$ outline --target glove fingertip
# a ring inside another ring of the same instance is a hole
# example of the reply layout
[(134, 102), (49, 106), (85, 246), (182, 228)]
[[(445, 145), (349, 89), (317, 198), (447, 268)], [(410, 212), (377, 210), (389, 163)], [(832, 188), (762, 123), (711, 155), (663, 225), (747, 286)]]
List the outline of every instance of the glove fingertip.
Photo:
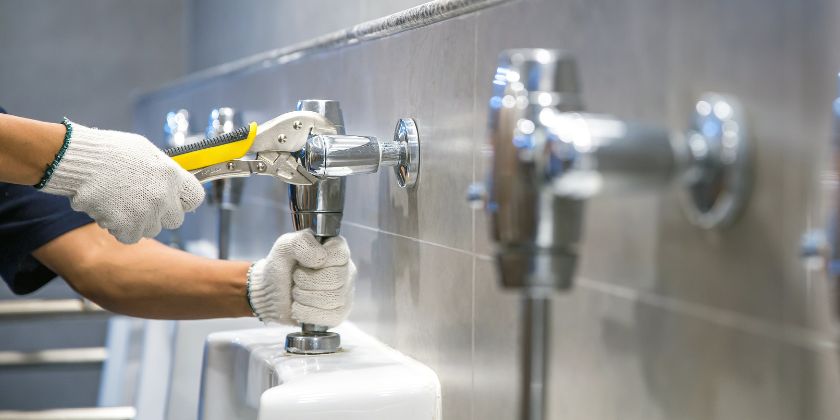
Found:
[(108, 228), (109, 233), (117, 239), (121, 243), (127, 245), (131, 245), (135, 244), (140, 241), (143, 235), (138, 234), (122, 232), (116, 231)]
[(147, 238), (153, 238), (160, 234), (162, 230), (162, 226), (161, 222), (158, 222), (147, 228), (143, 233), (140, 238), (136, 239), (138, 241), (144, 237)]
[(182, 207), (185, 212), (190, 212), (196, 210), (202, 203), (205, 197), (205, 191), (199, 181), (190, 175), (188, 176), (192, 179), (187, 179), (182, 186), (180, 196)]
[(327, 250), (309, 229), (297, 232), (297, 233), (304, 243), (299, 246), (294, 246), (292, 250), (294, 257), (302, 266), (310, 268), (319, 268), (323, 266), (326, 261), (328, 254)]
[(184, 220), (184, 211), (179, 211), (173, 210), (168, 212), (161, 220), (162, 227), (169, 230), (176, 229), (182, 225)]

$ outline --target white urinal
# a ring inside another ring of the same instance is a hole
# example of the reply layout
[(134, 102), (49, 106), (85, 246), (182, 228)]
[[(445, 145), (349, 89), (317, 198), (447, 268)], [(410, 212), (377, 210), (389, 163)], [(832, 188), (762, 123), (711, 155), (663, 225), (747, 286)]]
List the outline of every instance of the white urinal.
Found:
[(207, 338), (202, 377), (199, 419), (204, 420), (394, 420), (439, 420), (441, 416), (441, 397), (439, 379), (430, 368), (381, 343), (348, 322), (333, 330), (341, 334), (342, 350), (335, 354), (313, 356), (295, 355), (284, 352), (285, 335), (299, 329), (291, 327), (266, 328), (213, 333)]

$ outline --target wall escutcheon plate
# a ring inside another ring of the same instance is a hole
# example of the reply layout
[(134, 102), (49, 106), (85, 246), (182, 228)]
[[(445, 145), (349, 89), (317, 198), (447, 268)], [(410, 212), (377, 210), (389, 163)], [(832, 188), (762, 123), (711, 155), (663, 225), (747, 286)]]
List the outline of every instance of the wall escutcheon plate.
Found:
[(393, 167), (399, 184), (403, 188), (411, 188), (415, 186), (419, 178), (420, 162), (420, 152), (419, 135), (415, 121), (410, 118), (403, 118), (398, 121), (395, 129), (393, 141), (401, 145), (405, 154), (403, 163)]
[(686, 216), (693, 224), (706, 229), (723, 228), (731, 225), (741, 213), (749, 197), (752, 184), (752, 161), (750, 140), (742, 109), (738, 100), (733, 97), (716, 93), (706, 93), (696, 102), (691, 121), (691, 125), (685, 134), (687, 168), (680, 183)]

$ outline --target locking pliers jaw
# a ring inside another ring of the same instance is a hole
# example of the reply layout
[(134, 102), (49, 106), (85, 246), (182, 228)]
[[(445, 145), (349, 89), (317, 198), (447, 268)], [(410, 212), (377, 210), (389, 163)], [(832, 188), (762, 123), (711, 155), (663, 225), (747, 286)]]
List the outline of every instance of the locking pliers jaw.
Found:
[(308, 111), (296, 111), (283, 114), (258, 126), (256, 135), (252, 144), (244, 156), (224, 161), (190, 171), (202, 183), (219, 179), (237, 177), (247, 177), (251, 175), (266, 175), (275, 177), (289, 184), (302, 185), (311, 185), (318, 179), (306, 170), (299, 162), (294, 154), (304, 148), (310, 136), (321, 134), (336, 134), (336, 127), (328, 120), (319, 114)]

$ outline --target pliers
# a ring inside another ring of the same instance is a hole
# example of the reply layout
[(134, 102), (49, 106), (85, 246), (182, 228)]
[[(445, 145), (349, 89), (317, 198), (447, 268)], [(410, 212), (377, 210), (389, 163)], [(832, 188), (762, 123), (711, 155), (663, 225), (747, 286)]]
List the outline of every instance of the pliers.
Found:
[(193, 143), (168, 149), (163, 151), (183, 168), (189, 171), (202, 183), (218, 179), (236, 177), (246, 177), (253, 174), (274, 176), (290, 184), (301, 185), (311, 185), (318, 179), (302, 166), (295, 155), (304, 148), (310, 136), (322, 134), (337, 134), (336, 126), (320, 114), (309, 111), (296, 111), (283, 114), (262, 124), (254, 122), (228, 133)]

